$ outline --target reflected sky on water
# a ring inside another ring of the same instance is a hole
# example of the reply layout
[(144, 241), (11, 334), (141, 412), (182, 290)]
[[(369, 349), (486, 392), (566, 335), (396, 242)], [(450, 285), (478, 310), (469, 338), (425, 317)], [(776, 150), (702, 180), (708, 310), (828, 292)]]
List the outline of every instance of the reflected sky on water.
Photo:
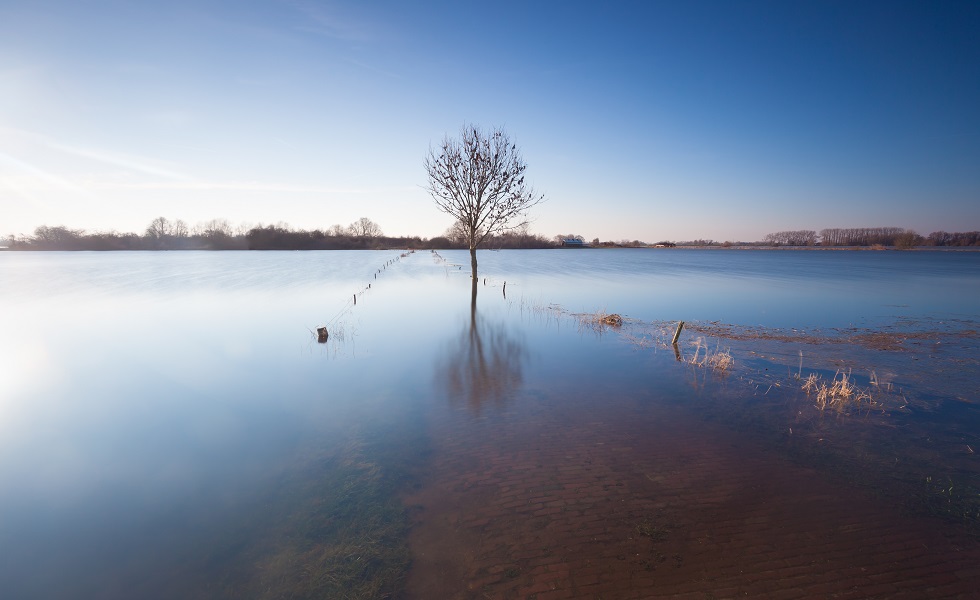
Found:
[[(477, 310), (472, 310), (465, 252), (312, 252), (0, 253), (0, 536), (7, 558), (0, 566), (0, 587), (23, 597), (117, 597), (173, 579), (206, 580), (216, 558), (208, 545), (270, 489), (284, 469), (296, 468), (322, 448), (343, 444), (355, 434), (397, 441), (406, 429), (423, 431), (431, 411), (465, 410), (482, 419), (534, 401), (535, 394), (558, 393), (615, 376), (619, 390), (662, 380), (665, 395), (688, 384), (675, 371), (673, 354), (642, 354), (611, 335), (597, 335), (540, 308), (556, 304), (571, 312), (607, 311), (642, 320), (716, 320), (733, 324), (799, 328), (865, 326), (915, 319), (976, 321), (980, 316), (980, 253), (571, 250), (481, 252)], [(323, 324), (332, 332), (327, 344), (318, 344), (312, 331)]]

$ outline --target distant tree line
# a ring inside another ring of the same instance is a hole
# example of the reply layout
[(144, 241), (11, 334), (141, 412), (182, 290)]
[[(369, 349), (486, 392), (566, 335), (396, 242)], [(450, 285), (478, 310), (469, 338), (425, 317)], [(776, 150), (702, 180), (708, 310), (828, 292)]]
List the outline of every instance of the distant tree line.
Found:
[[(252, 226), (232, 226), (226, 219), (215, 219), (190, 227), (183, 221), (158, 217), (151, 222), (143, 233), (93, 232), (61, 226), (39, 226), (28, 236), (10, 236), (8, 243), (11, 250), (64, 250), (79, 251), (148, 250), (317, 250), (405, 248), (420, 249), (468, 249), (466, 230), (457, 223), (446, 230), (442, 235), (429, 239), (417, 237), (387, 237), (375, 222), (363, 217), (347, 226), (335, 225), (323, 230), (297, 230), (284, 223)], [(719, 242), (709, 239), (673, 242), (659, 241), (660, 246), (717, 247), (746, 246), (893, 246), (899, 248), (911, 248), (919, 246), (944, 247), (980, 247), (980, 232), (934, 232), (924, 237), (912, 230), (892, 227), (873, 228), (825, 229), (818, 234), (812, 230), (784, 231), (767, 234), (761, 242)], [(580, 234), (563, 234), (550, 238), (529, 232), (527, 224), (487, 237), (481, 247), (493, 249), (539, 249), (559, 247), (564, 239), (586, 240)], [(647, 243), (637, 240), (601, 241), (596, 237), (588, 244), (594, 248), (649, 247)]]
[(900, 248), (911, 248), (919, 246), (980, 246), (980, 232), (950, 233), (939, 231), (924, 237), (912, 230), (895, 227), (875, 227), (871, 228), (835, 228), (823, 229), (818, 234), (812, 230), (784, 231), (767, 234), (763, 240), (762, 245), (809, 246), (853, 246), (857, 247), (878, 246), (892, 246)]
[[(348, 226), (334, 225), (324, 230), (297, 230), (284, 223), (265, 225), (233, 227), (226, 219), (214, 219), (189, 228), (183, 220), (172, 221), (164, 217), (157, 217), (149, 224), (143, 234), (114, 232), (92, 232), (60, 226), (39, 226), (31, 236), (10, 236), (9, 247), (14, 250), (85, 251), (146, 250), (331, 250), (408, 248), (417, 249), (466, 249), (467, 243), (452, 226), (443, 236), (427, 239), (415, 236), (405, 237), (386, 237), (378, 224), (366, 218), (361, 218)], [(556, 245), (543, 236), (530, 234), (525, 226), (516, 230), (489, 236), (483, 246), (493, 248), (550, 248)]]
[(824, 229), (820, 231), (821, 245), (828, 246), (864, 246), (879, 245), (890, 246), (895, 245), (896, 239), (901, 235), (908, 233), (905, 229), (896, 227), (873, 227), (871, 228), (840, 228)]
[(980, 231), (954, 233), (950, 233), (943, 231), (937, 231), (929, 234), (924, 241), (924, 245), (933, 246), (962, 247), (974, 246), (975, 247), (980, 246)]
[[(541, 235), (530, 233), (528, 224), (524, 223), (515, 228), (491, 235), (486, 237), (481, 247), (493, 249), (540, 249), (551, 248), (561, 245)], [(444, 232), (442, 236), (430, 239), (430, 243), (439, 243), (439, 248), (456, 249), (469, 249), (469, 235), (468, 228), (458, 220)]]
[(817, 235), (816, 231), (810, 230), (800, 230), (796, 231), (785, 231), (767, 234), (762, 242), (771, 245), (808, 246), (816, 245), (817, 240)]

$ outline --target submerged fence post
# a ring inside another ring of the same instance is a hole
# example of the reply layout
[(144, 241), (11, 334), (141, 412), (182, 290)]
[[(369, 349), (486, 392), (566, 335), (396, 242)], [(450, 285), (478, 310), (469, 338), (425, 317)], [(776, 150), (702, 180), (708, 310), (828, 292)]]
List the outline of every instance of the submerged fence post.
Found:
[(681, 334), (682, 330), (684, 326), (684, 321), (679, 321), (678, 325), (672, 339), (672, 345), (676, 345)]

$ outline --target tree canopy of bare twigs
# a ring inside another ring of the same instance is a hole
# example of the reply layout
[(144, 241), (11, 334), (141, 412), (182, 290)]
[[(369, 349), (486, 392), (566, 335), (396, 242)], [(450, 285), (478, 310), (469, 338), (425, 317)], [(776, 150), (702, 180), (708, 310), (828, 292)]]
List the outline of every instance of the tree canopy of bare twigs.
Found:
[(439, 209), (455, 218), (465, 231), (471, 257), (472, 276), (475, 284), (477, 277), (476, 250), (483, 241), (496, 233), (519, 227), (526, 223), (526, 212), (544, 199), (525, 180), (526, 165), (516, 145), (501, 127), (485, 131), (473, 125), (463, 125), (458, 138), (445, 137), (438, 147), (431, 148), (424, 162), (428, 178), (427, 189)]
[(347, 230), (349, 234), (355, 237), (381, 237), (383, 233), (379, 225), (368, 218), (363, 217), (350, 224)]

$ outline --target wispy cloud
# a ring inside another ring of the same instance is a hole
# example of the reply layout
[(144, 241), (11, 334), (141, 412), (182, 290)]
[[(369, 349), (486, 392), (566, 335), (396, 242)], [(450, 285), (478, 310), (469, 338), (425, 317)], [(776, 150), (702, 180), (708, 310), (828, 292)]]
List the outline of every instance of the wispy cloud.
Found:
[(152, 161), (139, 156), (107, 152), (99, 149), (70, 145), (46, 139), (46, 144), (49, 148), (70, 154), (79, 157), (149, 175), (176, 180), (189, 180), (187, 176), (167, 168), (159, 166)]
[(87, 195), (86, 190), (82, 187), (42, 168), (4, 153), (0, 151), (0, 164), (10, 169), (0, 170), (0, 189), (6, 189), (23, 195), (38, 187)]
[(291, 193), (302, 194), (345, 195), (358, 195), (415, 191), (417, 187), (411, 186), (344, 187), (316, 185), (290, 184), (250, 181), (205, 181), (132, 183), (103, 181), (88, 181), (85, 186), (94, 189), (166, 190), (177, 191), (221, 191)]
[[(184, 181), (192, 179), (161, 161), (130, 153), (121, 153), (91, 146), (84, 146), (68, 143), (31, 131), (7, 127), (0, 127), (0, 132), (3, 136), (0, 140), (0, 148), (8, 157), (15, 158), (15, 154), (23, 154), (12, 149), (16, 147), (22, 150), (27, 150), (26, 154), (36, 154), (39, 149), (46, 152), (54, 151), (61, 154), (123, 169), (132, 172), (170, 180)], [(23, 164), (28, 164), (28, 160), (18, 159)], [(35, 167), (42, 172), (48, 172), (42, 167)]]

